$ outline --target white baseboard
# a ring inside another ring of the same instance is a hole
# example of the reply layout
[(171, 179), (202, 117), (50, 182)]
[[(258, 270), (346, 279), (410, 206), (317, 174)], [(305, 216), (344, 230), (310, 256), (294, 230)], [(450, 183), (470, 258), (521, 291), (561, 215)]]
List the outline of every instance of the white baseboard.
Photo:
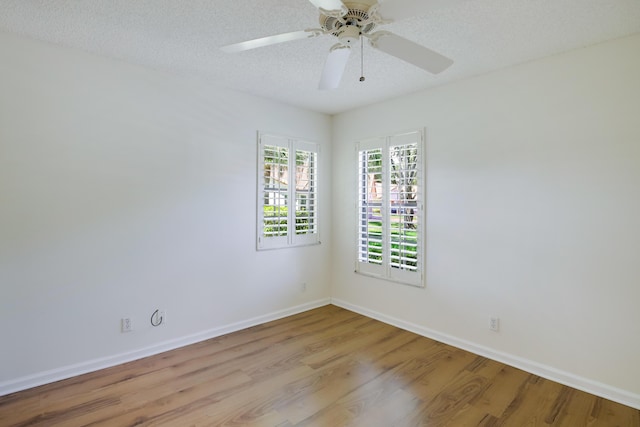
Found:
[(226, 325), (176, 339), (166, 341), (147, 347), (128, 352), (91, 360), (84, 362), (34, 374), (0, 383), (0, 396), (84, 374), (168, 351), (237, 331), (323, 306), (331, 303), (329, 297), (311, 302)]
[(473, 353), (521, 369), (525, 371), (579, 390), (629, 406), (636, 409), (640, 409), (640, 395), (566, 372), (558, 369), (502, 352), (461, 339), (406, 321), (338, 299), (331, 298), (332, 304), (414, 333)]

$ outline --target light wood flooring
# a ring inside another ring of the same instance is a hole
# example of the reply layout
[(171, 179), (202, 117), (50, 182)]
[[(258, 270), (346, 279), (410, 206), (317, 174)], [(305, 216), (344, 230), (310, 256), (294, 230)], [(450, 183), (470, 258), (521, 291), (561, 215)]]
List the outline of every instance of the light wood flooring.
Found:
[(346, 310), (330, 305), (141, 360), (6, 396), (0, 398), (0, 426), (267, 426), (318, 426), (323, 427), (352, 426), (375, 427), (422, 426), (546, 426), (589, 427), (612, 426), (629, 427), (640, 426), (640, 411), (564, 386), (514, 368), (414, 334)]

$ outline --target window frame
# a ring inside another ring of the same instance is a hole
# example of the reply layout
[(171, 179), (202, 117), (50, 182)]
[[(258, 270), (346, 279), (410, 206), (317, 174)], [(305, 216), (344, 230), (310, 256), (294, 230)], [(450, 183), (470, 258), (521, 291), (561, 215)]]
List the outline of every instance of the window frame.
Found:
[[(395, 134), (356, 141), (357, 170), (356, 217), (357, 222), (355, 272), (361, 274), (394, 282), (420, 287), (425, 287), (426, 219), (425, 206), (426, 182), (425, 129), (417, 129)], [(394, 203), (400, 196), (399, 184), (392, 183), (392, 175), (397, 176), (397, 162), (393, 168), (391, 162), (391, 150), (395, 147), (408, 147), (414, 144), (416, 148), (415, 157), (415, 184), (411, 193), (415, 199), (415, 203), (405, 198), (405, 203)], [(405, 258), (405, 265), (396, 261), (403, 252), (399, 248), (397, 239), (406, 242), (405, 232), (410, 229), (402, 224), (408, 216), (411, 220), (411, 226), (415, 220), (415, 267), (413, 259)], [(378, 230), (372, 233), (371, 218), (380, 219), (381, 227), (380, 234), (381, 256), (377, 257), (377, 251), (372, 251), (371, 242), (377, 243)], [(372, 157), (379, 150), (381, 155), (381, 165), (377, 165)], [(411, 215), (400, 215), (401, 212), (410, 207)], [(378, 185), (375, 175), (379, 173), (381, 177)], [(395, 195), (390, 189), (395, 185)], [(395, 237), (392, 229), (397, 231)]]
[[(314, 245), (320, 244), (319, 235), (319, 201), (318, 182), (320, 149), (319, 144), (302, 139), (267, 133), (258, 132), (257, 155), (257, 200), (256, 245), (257, 250), (265, 250)], [(267, 146), (276, 147), (286, 152), (286, 190), (277, 189), (268, 187), (265, 182), (265, 151)], [(275, 217), (281, 221), (286, 218), (286, 232), (270, 236), (265, 235), (265, 206), (271, 206), (265, 203), (265, 195), (271, 199), (273, 192), (284, 196), (285, 202), (282, 206), (286, 206), (286, 216)], [(312, 207), (304, 211), (310, 213), (304, 217), (306, 221), (305, 232), (300, 232), (297, 224), (298, 214), (301, 210), (289, 209), (291, 202), (297, 207), (298, 200), (304, 198), (306, 207)], [(298, 173), (299, 161), (298, 152), (310, 153), (309, 163), (305, 169), (311, 169), (306, 173)], [(304, 183), (309, 189), (297, 188)]]

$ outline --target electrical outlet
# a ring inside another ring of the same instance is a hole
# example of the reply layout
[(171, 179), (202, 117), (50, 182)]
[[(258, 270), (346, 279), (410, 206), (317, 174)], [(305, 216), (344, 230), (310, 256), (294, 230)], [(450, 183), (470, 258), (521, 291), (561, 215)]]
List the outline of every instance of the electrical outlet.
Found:
[(133, 330), (133, 326), (131, 318), (122, 318), (121, 321), (121, 332), (123, 333), (130, 332)]
[(500, 319), (497, 317), (491, 317), (490, 320), (489, 324), (489, 328), (491, 331), (498, 332), (500, 328)]

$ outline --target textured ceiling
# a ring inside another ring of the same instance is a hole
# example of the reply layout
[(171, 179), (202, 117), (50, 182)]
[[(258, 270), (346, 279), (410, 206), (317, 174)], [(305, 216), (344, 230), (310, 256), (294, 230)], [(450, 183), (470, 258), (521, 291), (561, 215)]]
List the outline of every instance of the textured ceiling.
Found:
[(331, 36), (300, 40), (229, 55), (220, 51), (221, 46), (246, 40), (280, 33), (318, 27), (318, 13), (309, 0), (0, 0), (0, 31), (14, 33), (184, 75), (207, 79), (223, 86), (324, 113), (337, 113), (374, 102), (569, 50), (640, 32), (640, 0), (470, 0), (440, 9), (425, 16), (417, 16), (381, 27), (455, 59), (454, 65), (437, 77), (365, 45), (364, 62), (366, 81), (361, 83), (359, 49), (350, 58), (340, 89), (333, 91), (319, 91), (317, 86), (328, 49), (336, 42)]

